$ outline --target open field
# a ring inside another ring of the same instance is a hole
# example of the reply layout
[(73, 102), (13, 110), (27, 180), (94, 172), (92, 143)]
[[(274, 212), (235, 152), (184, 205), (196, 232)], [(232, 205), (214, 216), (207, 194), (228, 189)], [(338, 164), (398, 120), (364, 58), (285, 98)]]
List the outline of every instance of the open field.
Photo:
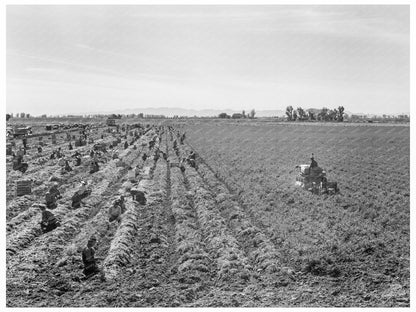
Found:
[[(163, 127), (148, 127), (146, 133), (136, 139), (128, 132), (109, 134), (106, 127), (98, 128), (89, 135), (96, 140), (102, 137), (107, 144), (118, 137), (122, 139), (115, 149), (119, 154), (119, 161), (103, 154), (100, 171), (89, 175), (87, 162), (92, 145), (75, 148), (83, 155), (83, 164), (63, 176), (56, 161), (47, 157), (58, 145), (69, 156), (64, 134), (59, 135), (57, 145), (48, 144), (41, 155), (31, 148), (25, 158), (30, 167), (25, 174), (11, 170), (11, 159), (7, 158), (7, 307), (60, 306), (122, 306), (139, 307), (162, 306), (240, 306), (249, 307), (362, 306), (408, 307), (410, 303), (409, 243), (410, 187), (410, 143), (408, 126), (348, 126), (324, 124), (244, 123), (222, 121), (182, 122), (171, 130), (167, 127), (173, 121), (162, 121)], [(312, 151), (319, 165), (326, 169), (329, 180), (338, 182), (342, 193), (332, 196), (311, 194), (294, 186), (297, 164), (308, 163)], [(143, 170), (137, 184), (146, 191), (147, 205), (141, 205), (127, 196), (126, 210), (120, 224), (109, 223), (107, 211), (116, 197), (122, 193), (128, 179), (128, 167), (137, 165)], [(42, 202), (51, 176), (56, 176), (62, 196), (53, 212), (61, 221), (61, 227), (43, 235), (39, 229), (40, 210), (32, 204)], [(83, 281), (80, 251), (92, 234), (98, 238), (97, 255), (103, 259), (99, 262), (108, 279), (102, 283), (97, 276)], [(92, 186), (92, 193), (78, 209), (71, 209), (70, 198), (83, 178)], [(22, 178), (33, 179), (33, 193), (15, 198), (15, 181)], [(197, 153), (198, 170), (185, 163), (185, 171), (170, 165), (187, 156), (193, 148)], [(167, 153), (168, 159), (142, 158), (143, 153), (152, 156), (156, 148)], [(177, 131), (186, 132), (186, 141), (174, 148)], [(152, 149), (148, 144), (155, 135), (160, 139)], [(123, 144), (126, 140), (133, 143), (125, 149)]]

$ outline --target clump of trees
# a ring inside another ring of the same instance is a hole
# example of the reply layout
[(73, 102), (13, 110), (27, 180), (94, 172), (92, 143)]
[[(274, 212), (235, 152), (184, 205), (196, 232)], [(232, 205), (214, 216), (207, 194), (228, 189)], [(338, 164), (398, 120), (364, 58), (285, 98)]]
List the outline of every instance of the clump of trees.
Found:
[(333, 109), (329, 109), (325, 107), (323, 108), (317, 113), (312, 110), (305, 110), (299, 106), (296, 110), (292, 106), (288, 106), (285, 113), (288, 121), (310, 121), (314, 120), (323, 121), (336, 121), (340, 122), (344, 121), (344, 110), (345, 110), (343, 106), (339, 106), (338, 108)]
[(251, 113), (246, 114), (245, 110), (242, 111), (242, 113), (235, 113), (232, 115), (231, 116), (225, 113), (220, 113), (218, 116), (218, 118), (227, 119), (231, 118), (234, 119), (243, 119), (245, 118), (254, 119), (255, 117), (256, 112), (255, 109), (253, 109), (249, 112)]

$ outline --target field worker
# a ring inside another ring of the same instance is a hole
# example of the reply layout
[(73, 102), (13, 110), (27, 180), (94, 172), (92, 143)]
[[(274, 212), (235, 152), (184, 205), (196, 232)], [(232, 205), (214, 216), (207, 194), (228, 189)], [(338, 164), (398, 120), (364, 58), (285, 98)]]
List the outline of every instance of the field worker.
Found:
[(59, 226), (60, 226), (60, 223), (59, 222), (53, 214), (49, 211), (47, 211), (45, 205), (40, 205), (40, 208), (42, 212), (42, 220), (40, 224), (43, 233), (46, 233), (53, 230)]
[(42, 147), (40, 146), (38, 146), (38, 153), (42, 153)]
[(128, 172), (128, 177), (129, 181), (133, 182), (133, 183), (137, 181), (135, 179), (136, 175), (136, 171), (131, 167), (127, 168), (129, 169)]
[(115, 202), (109, 209), (109, 222), (113, 222), (115, 219), (119, 224), (121, 221), (121, 216), (122, 212), (121, 211), (121, 207)]
[(25, 153), (23, 149), (21, 148), (23, 147), (19, 147), (19, 148), (16, 154), (19, 160), (20, 159), (22, 161), (23, 161), (23, 157)]
[(73, 150), (73, 147), (70, 141), (68, 148), (69, 150)]
[(136, 165), (135, 169), (135, 173), (136, 177), (139, 176), (140, 176), (141, 171), (139, 163), (138, 165)]
[(92, 160), (90, 164), (90, 169), (89, 173), (92, 174), (99, 171), (99, 166), (97, 161), (93, 160)]
[(166, 153), (162, 151), (162, 154), (165, 161), (167, 161), (168, 158), (167, 153)]
[(130, 191), (131, 195), (132, 195), (133, 199), (134, 200), (138, 202), (142, 205), (145, 205), (147, 201), (145, 196), (145, 192), (137, 189), (136, 188), (132, 188)]
[(27, 147), (27, 139), (25, 136), (22, 140), (22, 142), (25, 150)]
[(65, 160), (65, 167), (64, 168), (66, 172), (68, 172), (72, 171), (72, 169), (69, 164), (68, 160)]
[(147, 157), (147, 155), (145, 152), (142, 157), (142, 160), (145, 161), (146, 161)]
[(183, 172), (185, 172), (185, 169), (184, 162), (187, 160), (184, 158), (180, 161), (179, 166), (180, 170)]
[(85, 193), (86, 189), (86, 183), (85, 181), (81, 181), (80, 187), (78, 191), (79, 191), (80, 195), (81, 194)]
[(58, 165), (63, 168), (65, 167), (65, 159), (64, 158), (60, 158), (58, 162)]
[(159, 151), (157, 149), (154, 155), (154, 161), (157, 162), (160, 157), (159, 155)]
[(76, 156), (75, 157), (75, 166), (80, 166), (81, 164), (81, 157), (82, 156), (78, 155)]
[(189, 159), (195, 160), (196, 159), (196, 155), (194, 151), (191, 151), (188, 157), (189, 157)]
[(124, 202), (124, 196), (120, 196), (116, 201), (114, 201), (113, 205), (109, 210), (109, 222), (115, 221), (116, 219), (119, 224), (121, 221), (121, 216), (126, 210), (126, 208)]
[(94, 150), (91, 150), (90, 152), (90, 156), (92, 159), (95, 155), (95, 154)]
[(62, 198), (62, 197), (58, 188), (58, 184), (59, 183), (55, 182), (54, 183), (51, 188), (50, 187), (49, 193), (54, 196), (58, 199)]
[(81, 206), (81, 202), (83, 198), (87, 197), (91, 192), (90, 190), (87, 190), (86, 185), (87, 184), (83, 181), (81, 181), (81, 184), (79, 189), (74, 194), (71, 199), (72, 201), (72, 208), (78, 208)]
[(87, 247), (83, 249), (82, 254), (82, 260), (84, 265), (84, 269), (83, 272), (87, 279), (88, 278), (98, 273), (100, 273), (102, 282), (106, 280), (105, 279), (104, 272), (103, 272), (99, 269), (96, 263), (95, 254), (95, 247), (97, 243), (97, 239), (93, 236), (91, 236), (87, 243)]
[(124, 149), (127, 149), (128, 147), (128, 143), (126, 140), (124, 144)]
[(57, 207), (56, 200), (56, 196), (55, 196), (49, 192), (48, 191), (45, 195), (45, 203), (47, 207), (47, 208), (51, 209), (55, 209)]

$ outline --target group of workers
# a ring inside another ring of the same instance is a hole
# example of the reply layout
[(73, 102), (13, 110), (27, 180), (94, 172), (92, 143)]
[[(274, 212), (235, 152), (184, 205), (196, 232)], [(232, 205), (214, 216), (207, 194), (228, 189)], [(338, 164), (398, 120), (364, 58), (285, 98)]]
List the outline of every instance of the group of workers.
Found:
[[(57, 208), (57, 200), (63, 198), (58, 188), (58, 183), (55, 182), (48, 191), (45, 196), (45, 204), (39, 205), (42, 213), (41, 228), (43, 233), (49, 232), (60, 226), (60, 222), (50, 210)], [(103, 271), (99, 269), (95, 255), (95, 251), (97, 240), (93, 235), (88, 241), (86, 246), (82, 251), (82, 259), (84, 266), (83, 273), (87, 278), (98, 273), (100, 274), (102, 279), (105, 279)], [(108, 213), (109, 222), (117, 221), (120, 224), (122, 216), (126, 212), (125, 198), (125, 194), (117, 198), (110, 207)], [(153, 138), (149, 142), (149, 150), (154, 149), (153, 158), (157, 163), (161, 153), (164, 159), (168, 160), (167, 154), (159, 149), (158, 144), (161, 141), (162, 127)], [(78, 191), (72, 197), (72, 207), (77, 208), (81, 206), (81, 200), (91, 194), (91, 189), (88, 189), (86, 182), (82, 181)], [(63, 169), (68, 172), (72, 170), (60, 147), (53, 151), (50, 157), (52, 159), (58, 158)], [(145, 206), (146, 200), (145, 192), (137, 189), (131, 188), (130, 193), (134, 201)], [(90, 151), (91, 160), (91, 167), (90, 174), (99, 171), (98, 159), (99, 153), (93, 150)], [(186, 160), (194, 169), (196, 165), (196, 155), (193, 151), (187, 156)], [(75, 166), (81, 165), (81, 154), (77, 150), (72, 156), (75, 160)], [(25, 150), (20, 148), (17, 154), (18, 163), (22, 163)], [(141, 159), (145, 162), (149, 155), (144, 152)], [(179, 138), (182, 145), (185, 138), (184, 132)], [(176, 139), (173, 143), (176, 151), (178, 148)], [(72, 150), (72, 146), (69, 142), (68, 150)], [(126, 140), (124, 147), (129, 146)]]

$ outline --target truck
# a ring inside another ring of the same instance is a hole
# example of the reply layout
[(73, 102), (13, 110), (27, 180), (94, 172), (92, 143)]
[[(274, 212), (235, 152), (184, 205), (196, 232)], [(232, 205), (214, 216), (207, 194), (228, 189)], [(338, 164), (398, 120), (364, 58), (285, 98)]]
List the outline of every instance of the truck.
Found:
[(32, 134), (32, 127), (30, 126), (17, 126), (13, 127), (7, 127), (7, 137), (20, 137), (30, 135)]

